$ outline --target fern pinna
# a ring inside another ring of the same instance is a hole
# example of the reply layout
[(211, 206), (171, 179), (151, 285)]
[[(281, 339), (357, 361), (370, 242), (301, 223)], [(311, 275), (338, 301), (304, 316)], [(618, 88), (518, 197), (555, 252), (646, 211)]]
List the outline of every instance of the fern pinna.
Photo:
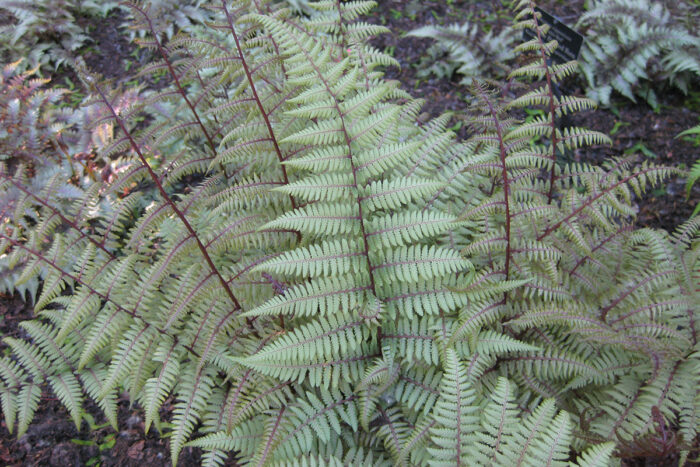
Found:
[[(54, 391), (79, 426), (85, 397), (95, 400), (116, 428), (117, 392), (125, 389), (145, 412), (146, 428), (165, 429), (158, 412), (171, 393), (175, 398), (169, 443), (174, 464), (184, 445), (203, 447), (205, 465), (222, 465), (232, 451), (240, 462), (263, 465), (609, 465), (644, 448), (675, 449), (688, 455), (697, 449), (698, 353), (694, 315), (697, 304), (697, 219), (673, 235), (633, 228), (633, 195), (658, 182), (670, 169), (617, 158), (604, 167), (562, 163), (562, 151), (606, 142), (605, 136), (582, 129), (558, 129), (557, 116), (592, 106), (589, 100), (555, 96), (553, 85), (576, 69), (573, 65), (546, 65), (555, 43), (543, 44), (543, 29), (530, 1), (519, 2), (518, 25), (539, 33), (517, 51), (534, 59), (512, 73), (545, 83), (509, 103), (475, 83), (474, 138), (457, 143), (445, 116), (418, 124), (421, 105), (380, 72), (394, 60), (368, 45), (366, 38), (384, 29), (358, 20), (372, 8), (372, 2), (328, 0), (310, 4), (316, 14), (300, 18), (276, 2), (241, 0), (211, 5), (216, 21), (191, 36), (179, 35), (166, 42), (142, 3), (131, 6), (149, 35), (141, 42), (160, 58), (141, 72), (168, 72), (171, 85), (122, 110), (112, 104), (117, 96), (92, 75), (84, 77), (107, 116), (99, 121), (120, 128), (103, 155), (121, 158), (113, 179), (88, 186), (67, 209), (54, 207), (55, 187), (29, 191), (23, 166), (2, 165), (2, 191), (13, 204), (0, 244), (9, 266), (23, 266), (16, 286), (40, 276), (44, 283), (36, 303), (37, 319), (21, 324), (29, 338), (4, 338), (11, 352), (0, 361), (0, 399), (8, 428), (24, 434), (45, 388)], [(523, 106), (543, 106), (544, 118), (520, 124), (508, 113)], [(137, 131), (128, 122), (146, 113), (151, 124)]]

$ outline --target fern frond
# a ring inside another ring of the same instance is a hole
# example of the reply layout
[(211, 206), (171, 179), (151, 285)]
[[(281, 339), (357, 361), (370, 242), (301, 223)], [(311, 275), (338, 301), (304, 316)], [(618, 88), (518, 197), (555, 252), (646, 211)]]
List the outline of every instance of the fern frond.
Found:
[(375, 263), (375, 273), (385, 283), (390, 283), (395, 280), (402, 281), (410, 281), (427, 280), (437, 277), (473, 268), (472, 263), (462, 258), (456, 252), (446, 249), (424, 246), (425, 247), (413, 246), (409, 247), (402, 247), (386, 251)]
[(447, 349), (444, 356), (444, 362), (445, 370), (440, 387), (440, 396), (435, 404), (434, 416), (436, 423), (430, 431), (431, 439), (435, 446), (427, 448), (433, 458), (430, 465), (459, 465), (467, 460), (467, 449), (471, 434), (478, 429), (479, 418), (476, 414), (478, 408), (475, 404), (475, 392), (468, 381), (466, 370), (453, 350)]
[(605, 443), (597, 445), (591, 447), (582, 453), (577, 459), (575, 465), (582, 467), (605, 467), (611, 462), (614, 449), (614, 443)]

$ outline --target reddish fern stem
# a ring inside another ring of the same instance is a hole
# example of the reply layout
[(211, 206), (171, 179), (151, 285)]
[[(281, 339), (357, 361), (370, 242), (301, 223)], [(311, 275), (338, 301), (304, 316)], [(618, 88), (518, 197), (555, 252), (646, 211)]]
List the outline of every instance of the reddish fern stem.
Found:
[[(363, 214), (362, 199), (359, 192), (359, 185), (357, 173), (358, 170), (354, 162), (352, 152), (352, 141), (346, 126), (344, 116), (337, 99), (328, 82), (308, 52), (300, 44), (300, 50), (302, 50), (312, 68), (313, 68), (319, 79), (324, 86), (328, 94), (333, 100), (334, 107), (340, 119), (342, 133), (344, 137), (348, 150), (347, 156), (353, 173), (353, 182), (356, 192), (356, 199), (360, 221), (361, 233), (363, 238), (364, 248), (363, 252), (366, 259), (368, 269), (370, 284), (373, 294), (377, 297), (376, 286), (374, 275), (374, 267), (371, 262), (369, 253), (370, 249), (367, 231), (365, 224), (365, 218)], [(378, 345), (381, 350), (382, 345), (382, 327), (380, 326), (378, 330)]]
[(340, 406), (356, 400), (359, 397), (356, 395), (352, 395), (348, 397), (332, 403), (326, 406), (307, 419), (288, 433), (286, 435), (280, 442), (280, 445), (284, 443), (297, 434), (297, 433), (310, 425), (314, 425), (315, 421), (325, 416), (325, 414)]
[[(689, 324), (692, 335), (693, 345), (697, 344), (697, 332), (695, 318), (695, 314), (692, 307), (688, 307), (686, 311), (689, 319)], [(692, 279), (694, 275), (688, 269), (686, 262), (685, 257), (681, 255), (680, 258), (680, 262), (686, 275)], [(691, 282), (690, 286), (690, 290), (685, 290), (684, 294), (688, 295), (692, 294), (692, 290), (693, 286)], [(700, 286), (700, 275), (696, 278), (698, 279), (695, 283), (696, 287)], [(695, 292), (700, 291), (700, 288), (696, 288)], [(684, 288), (682, 286), (682, 291)]]
[[(207, 90), (207, 86), (202, 77), (199, 70), (196, 70), (197, 79), (200, 84), (202, 88), (202, 94), (197, 100), (195, 106), (199, 104), (208, 94)], [(216, 113), (213, 113), (213, 120), (216, 125), (220, 125), (220, 123)], [(211, 99), (208, 100), (209, 105), (211, 105)], [(224, 87), (224, 93), (227, 91)], [(226, 94), (226, 98), (228, 101), (228, 97)], [(213, 140), (213, 135), (212, 138)]]
[(178, 76), (174, 69), (164, 48), (159, 38), (151, 19), (145, 11), (135, 4), (128, 4), (131, 8), (139, 12), (145, 19), (153, 36), (155, 44), (167, 67), (169, 72), (172, 77), (180, 95), (181, 95), (188, 106), (206, 138), (213, 155), (216, 156), (217, 150), (212, 138), (202, 122), (196, 109), (189, 99), (184, 89), (181, 84)]
[(504, 139), (502, 126), (497, 113), (492, 103), (482, 88), (476, 83), (475, 88), (484, 102), (488, 106), (489, 112), (494, 122), (499, 143), (501, 166), (504, 190), (504, 199), (506, 211), (506, 250), (505, 271), (506, 281), (509, 277), (511, 254), (511, 226), (510, 203), (510, 183), (506, 163), (507, 154)]
[[(334, 101), (334, 106), (340, 118), (341, 124), (341, 128), (348, 150), (347, 157), (350, 163), (353, 175), (353, 184), (357, 191), (359, 187), (358, 177), (357, 174), (358, 170), (353, 160), (352, 147), (352, 142), (349, 133), (345, 124), (345, 119), (337, 100), (334, 95), (329, 84), (315, 63), (311, 59), (306, 51), (304, 51), (311, 65), (314, 69), (327, 91)], [(369, 243), (367, 231), (365, 224), (365, 218), (363, 214), (362, 202), (357, 192), (358, 216), (360, 220), (361, 234), (362, 232), (364, 247), (364, 253), (368, 266), (370, 282), (373, 292), (376, 296), (376, 287), (373, 272), (375, 268), (370, 261), (369, 250)]]
[(537, 35), (538, 40), (540, 44), (540, 52), (547, 82), (547, 88), (549, 96), (549, 107), (551, 122), (552, 135), (551, 139), (552, 153), (552, 166), (550, 170), (550, 185), (548, 195), (548, 204), (551, 204), (553, 198), (556, 164), (556, 147), (558, 143), (556, 132), (556, 118), (552, 78), (547, 62), (547, 58), (544, 46), (544, 41), (542, 37), (542, 33), (537, 18), (537, 13), (534, 8), (534, 2), (530, 2), (530, 6)]
[(4, 178), (14, 185), (18, 189), (27, 195), (33, 198), (38, 202), (50, 210), (64, 222), (76, 231), (77, 231), (81, 238), (85, 238), (107, 254), (109, 258), (114, 259), (115, 257), (110, 251), (105, 248), (103, 243), (97, 241), (84, 232), (76, 223), (68, 219), (57, 209), (25, 188), (10, 177), (3, 173), (0, 173), (0, 177)]
[(662, 170), (662, 168), (656, 167), (651, 167), (638, 172), (628, 175), (604, 190), (594, 196), (590, 196), (585, 202), (571, 213), (545, 230), (541, 235), (537, 237), (537, 241), (540, 241), (559, 228), (563, 224), (580, 213), (584, 209), (600, 198), (604, 196), (630, 180), (634, 178), (639, 177), (655, 170)]
[(400, 439), (395, 427), (386, 411), (380, 406), (382, 405), (377, 404), (377, 408), (381, 415), (382, 421), (382, 425), (388, 427), (390, 433), (391, 439), (394, 445), (396, 452), (401, 452), (402, 445), (402, 441)]
[[(338, 19), (338, 26), (341, 32), (342, 42), (340, 51), (339, 60), (342, 60), (343, 53), (350, 50), (349, 47), (350, 46), (347, 35), (348, 29), (345, 23), (345, 19), (343, 16), (341, 4), (341, 0), (336, 0), (336, 6), (339, 18)], [(356, 50), (361, 64), (365, 83), (365, 88), (368, 92), (370, 88), (369, 73), (366, 61), (359, 47)]]
[(148, 172), (150, 177), (157, 187), (164, 200), (168, 203), (185, 227), (196, 243), (210, 269), (218, 278), (226, 293), (231, 301), (237, 309), (242, 309), (240, 303), (233, 293), (228, 284), (214, 264), (207, 250), (201, 241), (199, 237), (185, 216), (166, 192), (158, 177), (149, 164), (138, 145), (120, 117), (117, 114), (114, 108), (100, 87), (96, 85), (96, 89), (100, 95), (103, 101), (110, 111), (121, 129), (127, 137), (131, 146), (138, 156), (141, 162)]
[(600, 320), (607, 323), (607, 317), (608, 313), (632, 293), (653, 280), (666, 275), (671, 275), (675, 274), (676, 270), (666, 270), (654, 274), (648, 277), (637, 283), (621, 294), (607, 306), (602, 309)]
[[(284, 159), (271, 123), (268, 114), (265, 110), (261, 100), (258, 94), (257, 89), (247, 62), (244, 55), (239, 39), (234, 27), (232, 18), (226, 5), (226, 1), (222, 0), (222, 6), (228, 23), (229, 29), (235, 42), (238, 51), (239, 57), (258, 108), (267, 128), (268, 133), (271, 140), (279, 162), (283, 176), (284, 183), (288, 185), (289, 181), (286, 167), (283, 163)], [(289, 195), (292, 204), (292, 208), (296, 209), (297, 205), (294, 196)], [(297, 232), (297, 241), (301, 241), (301, 234)]]
[(343, 60), (342, 59), (343, 50), (347, 50), (348, 46), (347, 33), (346, 27), (345, 27), (341, 4), (340, 0), (336, 0), (335, 2), (338, 15), (338, 25), (341, 35), (342, 39), (341, 48), (342, 46), (341, 53), (339, 59)]
[[(148, 322), (143, 318), (134, 310), (128, 310), (115, 301), (109, 296), (98, 291), (82, 280), (78, 277), (65, 270), (54, 261), (48, 258), (40, 252), (33, 249), (5, 235), (0, 230), (0, 237), (6, 240), (14, 246), (24, 250), (33, 256), (57, 271), (63, 276), (84, 287), (92, 294), (98, 297), (102, 300), (113, 304), (117, 311), (125, 313), (134, 318), (143, 322), (146, 328), (150, 327), (160, 334), (168, 336), (173, 339), (176, 345), (179, 337), (170, 335), (164, 330)], [(183, 347), (199, 359), (200, 355), (189, 345), (183, 344)]]
[[(233, 426), (233, 410), (235, 409), (240, 396), (252, 372), (252, 369), (248, 369), (236, 385), (230, 385), (227, 394), (223, 409), (220, 415), (219, 423), (223, 423), (223, 417), (227, 416), (227, 422), (228, 430), (232, 432)], [(258, 352), (263, 346), (259, 345), (254, 352)], [(273, 335), (269, 335), (267, 339), (268, 339)]]
[[(606, 238), (593, 248), (591, 249), (591, 253), (592, 253), (603, 247), (608, 243), (616, 238), (624, 232), (628, 232), (633, 230), (633, 226), (623, 226), (614, 233)], [(577, 269), (589, 259), (592, 257), (589, 256), (585, 256), (580, 258), (574, 267), (568, 274), (573, 275)]]
[(280, 410), (274, 425), (269, 433), (269, 438), (266, 443), (263, 451), (257, 466), (262, 467), (266, 462), (267, 458), (270, 453), (278, 429), (279, 429), (283, 415), (286, 409), (286, 406), (283, 406)]

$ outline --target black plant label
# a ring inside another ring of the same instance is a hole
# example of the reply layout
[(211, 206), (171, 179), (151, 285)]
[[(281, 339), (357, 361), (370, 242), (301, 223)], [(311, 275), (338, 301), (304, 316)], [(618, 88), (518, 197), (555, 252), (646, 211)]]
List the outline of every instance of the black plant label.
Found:
[[(566, 25), (560, 19), (538, 7), (534, 7), (536, 11), (541, 14), (539, 21), (545, 24), (549, 25), (549, 30), (543, 39), (546, 43), (552, 40), (557, 40), (558, 46), (551, 56), (554, 62), (559, 63), (565, 63), (577, 59), (584, 40), (583, 36)], [(530, 29), (525, 29), (523, 33), (524, 40), (530, 40), (537, 37), (536, 32)]]

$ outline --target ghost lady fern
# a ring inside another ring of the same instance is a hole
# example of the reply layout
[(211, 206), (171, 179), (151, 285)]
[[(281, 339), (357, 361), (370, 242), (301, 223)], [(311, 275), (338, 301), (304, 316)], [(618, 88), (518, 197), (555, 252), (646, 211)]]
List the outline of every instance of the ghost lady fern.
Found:
[[(691, 221), (673, 236), (633, 226), (633, 194), (655, 184), (672, 169), (617, 158), (603, 167), (560, 162), (561, 151), (606, 142), (606, 136), (583, 129), (557, 127), (557, 116), (593, 106), (591, 100), (555, 96), (552, 86), (575, 70), (575, 64), (547, 65), (555, 43), (543, 43), (543, 28), (529, 0), (518, 3), (518, 25), (536, 30), (536, 38), (515, 49), (528, 62), (512, 73), (535, 83), (531, 92), (507, 102), (476, 82), (475, 137), (457, 143), (444, 117), (419, 124), (421, 104), (382, 75), (381, 68), (395, 62), (366, 43), (384, 28), (358, 21), (373, 2), (328, 0), (309, 4), (317, 13), (301, 19), (279, 3), (260, 0), (223, 1), (212, 4), (214, 21), (198, 36), (178, 35), (166, 43), (142, 3), (131, 5), (149, 36), (142, 42), (160, 58), (141, 73), (168, 72), (171, 85), (120, 111), (113, 104), (116, 96), (93, 76), (84, 77), (108, 117), (119, 131), (102, 154), (127, 157), (113, 178), (90, 185), (65, 214), (55, 215), (49, 192), (40, 199), (20, 195), (0, 234), (0, 252), (13, 264), (25, 263), (18, 284), (43, 274), (43, 287), (35, 305), (37, 319), (21, 323), (28, 338), (5, 337), (10, 350), (0, 362), (0, 398), (7, 426), (24, 434), (45, 389), (53, 391), (80, 426), (85, 397), (95, 400), (115, 428), (118, 391), (126, 391), (145, 413), (145, 428), (164, 430), (159, 409), (174, 395), (169, 437), (173, 464), (184, 446), (202, 447), (204, 465), (221, 465), (232, 451), (242, 464), (273, 465), (608, 465), (643, 448), (697, 453), (698, 347), (696, 336), (698, 221)], [(3, 165), (2, 193), (21, 191), (22, 171)], [(541, 105), (545, 116), (524, 124), (509, 116), (513, 108)], [(28, 211), (39, 218), (32, 230), (12, 228)], [(128, 122), (146, 113), (151, 124), (136, 131)]]

